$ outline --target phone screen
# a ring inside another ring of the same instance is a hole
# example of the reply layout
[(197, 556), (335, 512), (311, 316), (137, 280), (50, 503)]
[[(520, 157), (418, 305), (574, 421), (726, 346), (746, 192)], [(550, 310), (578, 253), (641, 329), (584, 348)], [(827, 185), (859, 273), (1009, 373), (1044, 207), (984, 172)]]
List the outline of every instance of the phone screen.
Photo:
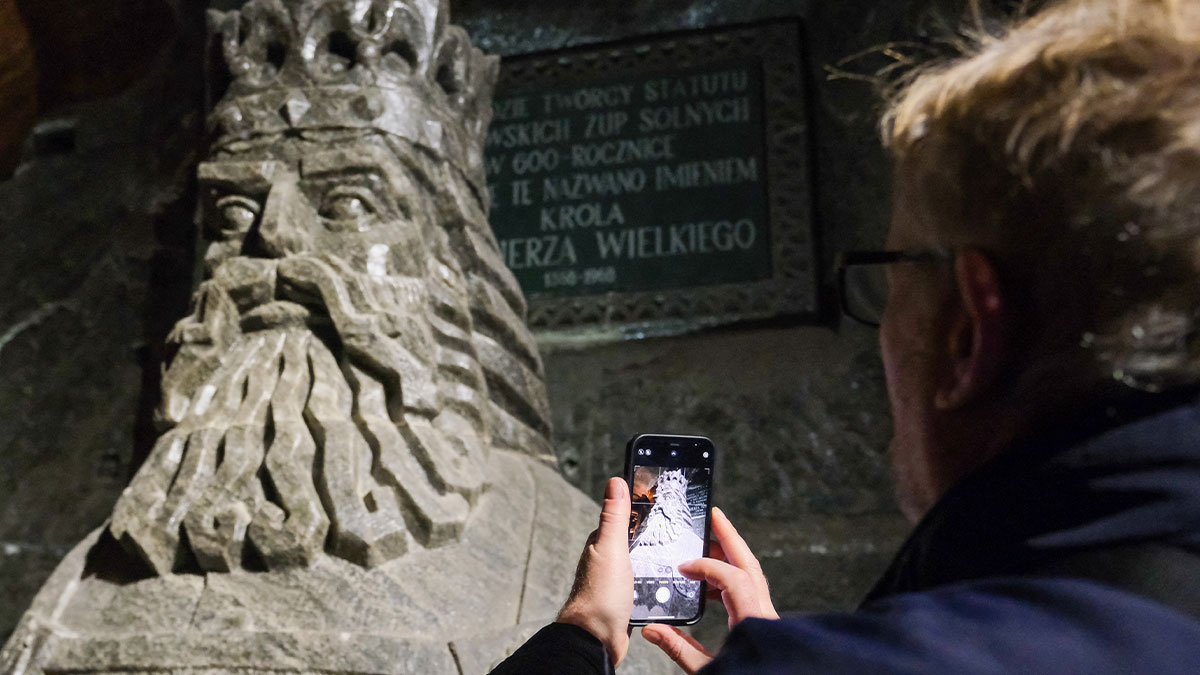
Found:
[(688, 579), (676, 569), (680, 563), (705, 556), (707, 552), (714, 452), (711, 441), (703, 437), (683, 436), (641, 435), (630, 441), (628, 469), (632, 506), (629, 528), (629, 549), (634, 575), (634, 602), (632, 622), (691, 623), (699, 619), (703, 610), (705, 589), (702, 582)]

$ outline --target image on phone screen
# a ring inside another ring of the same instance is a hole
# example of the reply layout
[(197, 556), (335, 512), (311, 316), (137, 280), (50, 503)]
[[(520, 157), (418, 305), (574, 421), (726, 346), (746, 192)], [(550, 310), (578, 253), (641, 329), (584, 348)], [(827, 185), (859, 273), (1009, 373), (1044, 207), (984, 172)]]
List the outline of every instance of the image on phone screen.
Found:
[(677, 570), (678, 564), (702, 557), (705, 551), (706, 521), (711, 487), (712, 467), (664, 466), (638, 462), (642, 457), (635, 457), (631, 477), (632, 506), (629, 531), (629, 547), (634, 576), (634, 604), (632, 616), (633, 621), (687, 620), (697, 617), (700, 611), (702, 588), (701, 582), (688, 579)]

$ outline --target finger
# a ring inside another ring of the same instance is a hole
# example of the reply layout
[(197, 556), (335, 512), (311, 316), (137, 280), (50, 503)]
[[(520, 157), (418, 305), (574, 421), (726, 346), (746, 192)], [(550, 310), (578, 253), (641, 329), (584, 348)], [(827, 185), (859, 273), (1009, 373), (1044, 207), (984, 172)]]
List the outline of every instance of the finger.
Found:
[(721, 509), (713, 507), (712, 528), (713, 534), (723, 553), (723, 557), (731, 564), (744, 570), (761, 573), (761, 566), (747, 544)]
[(726, 561), (747, 572), (753, 581), (759, 595), (759, 600), (763, 604), (764, 616), (777, 617), (770, 596), (769, 584), (759, 561), (721, 509), (714, 507), (713, 527), (714, 533), (718, 538)]
[(631, 507), (628, 487), (625, 481), (620, 478), (614, 477), (609, 479), (606, 488), (604, 503), (601, 513), (596, 546), (614, 549), (628, 550), (628, 531)]
[(707, 558), (700, 558), (681, 563), (677, 566), (678, 571), (689, 579), (707, 581), (710, 585), (723, 590), (749, 579), (748, 573), (726, 562)]
[(642, 629), (642, 634), (645, 639), (661, 649), (689, 675), (691, 675), (713, 660), (713, 655), (691, 636), (674, 627), (661, 624), (650, 624)]
[(729, 561), (720, 542), (716, 540), (709, 540), (709, 550), (706, 557), (723, 561)]
[(763, 606), (758, 587), (753, 577), (746, 571), (727, 563), (706, 558), (681, 563), (678, 568), (683, 575), (691, 579), (703, 580), (722, 592), (720, 599), (735, 622), (748, 617), (770, 616), (771, 612)]

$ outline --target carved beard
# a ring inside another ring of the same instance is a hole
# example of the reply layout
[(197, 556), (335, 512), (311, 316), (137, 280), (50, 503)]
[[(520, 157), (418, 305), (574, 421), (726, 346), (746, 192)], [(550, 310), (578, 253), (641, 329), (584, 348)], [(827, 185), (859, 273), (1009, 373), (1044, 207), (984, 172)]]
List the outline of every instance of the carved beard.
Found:
[(161, 574), (188, 567), (192, 558), (205, 571), (227, 571), (249, 565), (248, 549), (269, 569), (307, 565), (324, 551), (369, 567), (402, 555), (413, 541), (428, 548), (457, 540), (474, 499), (483, 491), (489, 404), (487, 386), (475, 350), (464, 275), (453, 262), (431, 258), (437, 272), (420, 278), (358, 273), (337, 258), (297, 254), (278, 260), (235, 258), (225, 261), (197, 291), (193, 315), (178, 323), (170, 338), (182, 345), (165, 376), (162, 416), (169, 426), (115, 507), (110, 532)]

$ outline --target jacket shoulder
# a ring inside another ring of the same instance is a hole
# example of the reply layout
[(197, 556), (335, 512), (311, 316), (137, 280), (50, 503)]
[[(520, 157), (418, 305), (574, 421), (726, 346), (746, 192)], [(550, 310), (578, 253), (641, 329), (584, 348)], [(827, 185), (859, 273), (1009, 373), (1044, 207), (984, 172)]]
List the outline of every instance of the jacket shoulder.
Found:
[(881, 599), (856, 612), (785, 618), (778, 621), (746, 620), (733, 631), (708, 673), (775, 673), (808, 672), (835, 673), (887, 672), (892, 673), (1084, 673), (1200, 673), (1200, 622), (1153, 601), (1092, 582), (1068, 579), (1018, 579), (969, 582)]

